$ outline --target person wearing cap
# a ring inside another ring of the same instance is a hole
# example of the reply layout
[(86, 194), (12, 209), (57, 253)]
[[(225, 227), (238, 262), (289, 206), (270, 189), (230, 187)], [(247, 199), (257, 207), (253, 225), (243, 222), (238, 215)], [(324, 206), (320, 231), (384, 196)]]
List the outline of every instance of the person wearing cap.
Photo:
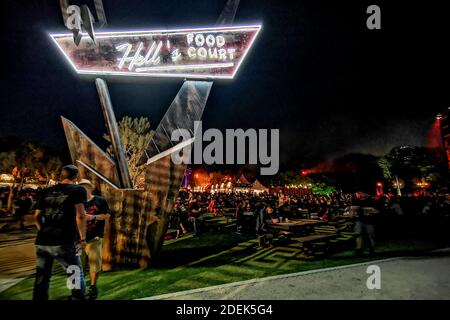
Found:
[(102, 266), (103, 237), (104, 235), (105, 220), (110, 219), (110, 211), (107, 202), (103, 197), (93, 194), (95, 187), (88, 179), (81, 179), (78, 184), (86, 189), (87, 197), (85, 207), (87, 218), (86, 244), (85, 251), (89, 265), (90, 283), (88, 298), (91, 300), (95, 300), (98, 296), (97, 283)]
[(78, 168), (72, 165), (62, 167), (60, 183), (56, 185), (43, 190), (37, 202), (35, 214), (35, 224), (38, 230), (35, 243), (36, 248), (37, 264), (33, 296), (33, 300), (49, 300), (49, 288), (54, 260), (58, 261), (67, 273), (68, 279), (68, 288), (72, 290), (71, 300), (85, 300), (85, 282), (79, 252), (86, 243), (86, 217), (84, 205), (88, 196), (84, 188), (76, 184), (78, 176)]

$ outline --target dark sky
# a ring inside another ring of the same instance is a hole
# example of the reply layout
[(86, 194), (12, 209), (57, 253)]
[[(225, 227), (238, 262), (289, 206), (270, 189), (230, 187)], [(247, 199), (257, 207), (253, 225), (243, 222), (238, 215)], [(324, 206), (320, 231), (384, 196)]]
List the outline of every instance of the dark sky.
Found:
[[(429, 1), (415, 4), (410, 1), (286, 1), (242, 0), (235, 24), (261, 22), (264, 28), (235, 79), (215, 81), (204, 115), (204, 128), (279, 128), (281, 135), (281, 154), (283, 162), (317, 160), (349, 152), (384, 153), (397, 144), (421, 145), (435, 115), (450, 106), (450, 89), (449, 11), (442, 7), (445, 1)], [(101, 137), (105, 130), (93, 78), (78, 76), (68, 65), (47, 36), (48, 32), (65, 31), (57, 1), (8, 1), (1, 1), (2, 30), (1, 117), (0, 135), (10, 134), (38, 141), (62, 150), (67, 150), (59, 115), (69, 118), (97, 142), (103, 143)], [(104, 0), (110, 29), (166, 28), (213, 25), (226, 0), (166, 0), (162, 1)], [(131, 81), (107, 80), (118, 120), (125, 115), (149, 117), (154, 129), (182, 84), (182, 79), (150, 79)], [(366, 7), (371, 4), (379, 4), (382, 14), (382, 30), (366, 29)]]

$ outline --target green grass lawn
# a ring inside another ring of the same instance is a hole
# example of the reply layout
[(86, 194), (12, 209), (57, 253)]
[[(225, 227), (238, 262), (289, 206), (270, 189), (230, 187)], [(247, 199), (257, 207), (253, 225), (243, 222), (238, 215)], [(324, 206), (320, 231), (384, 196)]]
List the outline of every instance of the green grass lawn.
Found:
[[(237, 235), (233, 233), (235, 229), (232, 224), (223, 227), (218, 230), (210, 231), (198, 237), (189, 237), (167, 241), (163, 248), (160, 258), (151, 268), (143, 270), (121, 270), (102, 274), (98, 283), (100, 299), (129, 299), (140, 298), (250, 279), (348, 264), (395, 256), (419, 254), (425, 251), (439, 247), (437, 243), (410, 240), (394, 241), (379, 243), (377, 247), (377, 254), (372, 257), (355, 258), (350, 247), (320, 260), (307, 260), (299, 245), (295, 243), (286, 243), (263, 249), (257, 249), (257, 240), (248, 236)], [(34, 278), (30, 277), (0, 294), (0, 299), (31, 299)], [(52, 279), (50, 291), (51, 299), (64, 299), (70, 294), (65, 285), (65, 277), (56, 274)]]

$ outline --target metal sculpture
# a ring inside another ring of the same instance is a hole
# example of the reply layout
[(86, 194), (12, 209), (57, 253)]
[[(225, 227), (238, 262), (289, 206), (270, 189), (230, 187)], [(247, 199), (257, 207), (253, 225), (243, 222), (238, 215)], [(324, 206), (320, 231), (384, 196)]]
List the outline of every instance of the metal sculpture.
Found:
[[(160, 250), (163, 243), (171, 211), (179, 190), (186, 168), (186, 164), (175, 164), (171, 159), (171, 153), (179, 151), (180, 145), (170, 140), (170, 133), (178, 128), (183, 128), (194, 132), (194, 122), (201, 119), (212, 85), (213, 81), (185, 81), (157, 128), (151, 141), (141, 159), (141, 164), (146, 166), (144, 190), (133, 189), (131, 182), (125, 157), (121, 144), (106, 82), (101, 79), (95, 79), (108, 132), (111, 138), (114, 155), (114, 160), (102, 150), (68, 119), (62, 117), (63, 126), (73, 162), (78, 165), (82, 177), (90, 179), (109, 203), (113, 216), (112, 222), (107, 228), (105, 233), (103, 269), (107, 271), (115, 266), (138, 267), (148, 267)], [(221, 25), (232, 24), (240, 0), (229, 0), (218, 21)]]

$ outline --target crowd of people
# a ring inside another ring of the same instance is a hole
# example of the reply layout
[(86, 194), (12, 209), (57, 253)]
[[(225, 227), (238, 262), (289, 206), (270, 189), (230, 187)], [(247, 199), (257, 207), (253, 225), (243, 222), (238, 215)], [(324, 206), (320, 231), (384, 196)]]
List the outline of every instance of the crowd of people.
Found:
[(37, 198), (41, 191), (41, 189), (25, 189), (21, 190), (15, 189), (11, 195), (10, 191), (10, 187), (0, 189), (0, 214), (6, 215), (8, 212), (8, 203), (11, 196), (12, 196), (12, 199), (10, 211), (17, 221), (18, 225), (21, 230), (26, 230), (24, 222), (25, 216), (33, 211), (37, 202)]
[(240, 234), (263, 235), (267, 238), (272, 237), (265, 227), (266, 223), (284, 221), (297, 218), (309, 218), (330, 221), (343, 216), (352, 217), (355, 224), (355, 233), (361, 235), (357, 241), (357, 253), (362, 250), (362, 236), (365, 235), (368, 239), (369, 251), (373, 252), (374, 236), (374, 227), (379, 217), (426, 216), (441, 216), (450, 215), (450, 200), (448, 196), (441, 194), (432, 194), (425, 196), (410, 196), (398, 197), (394, 195), (384, 195), (378, 198), (362, 193), (351, 194), (339, 192), (327, 195), (316, 195), (312, 194), (291, 196), (280, 194), (263, 193), (259, 194), (243, 193), (219, 193), (213, 194), (206, 192), (201, 193), (184, 190), (180, 194), (175, 203), (171, 220), (171, 227), (177, 230), (177, 238), (183, 236), (190, 228), (196, 237), (203, 228), (203, 213), (211, 213), (218, 215), (228, 214), (236, 219), (237, 228), (236, 233)]
[(280, 194), (263, 193), (259, 194), (245, 193), (219, 193), (213, 194), (206, 192), (192, 192), (183, 190), (176, 200), (172, 217), (172, 224), (180, 228), (180, 235), (186, 230), (186, 226), (189, 221), (194, 221), (200, 217), (202, 213), (212, 213), (220, 215), (230, 209), (234, 209), (236, 218), (242, 217), (246, 212), (256, 212), (268, 206), (273, 207), (276, 216), (284, 218), (298, 218), (304, 211), (315, 218), (326, 221), (345, 214), (349, 209), (361, 196), (365, 196), (365, 202), (370, 202), (370, 206), (376, 208), (381, 214), (404, 215), (443, 215), (450, 212), (450, 200), (448, 196), (441, 194), (433, 194), (426, 196), (408, 196), (400, 197), (392, 195), (384, 195), (378, 198), (360, 193), (355, 194), (338, 192), (327, 195), (316, 195), (312, 194), (291, 196)]

